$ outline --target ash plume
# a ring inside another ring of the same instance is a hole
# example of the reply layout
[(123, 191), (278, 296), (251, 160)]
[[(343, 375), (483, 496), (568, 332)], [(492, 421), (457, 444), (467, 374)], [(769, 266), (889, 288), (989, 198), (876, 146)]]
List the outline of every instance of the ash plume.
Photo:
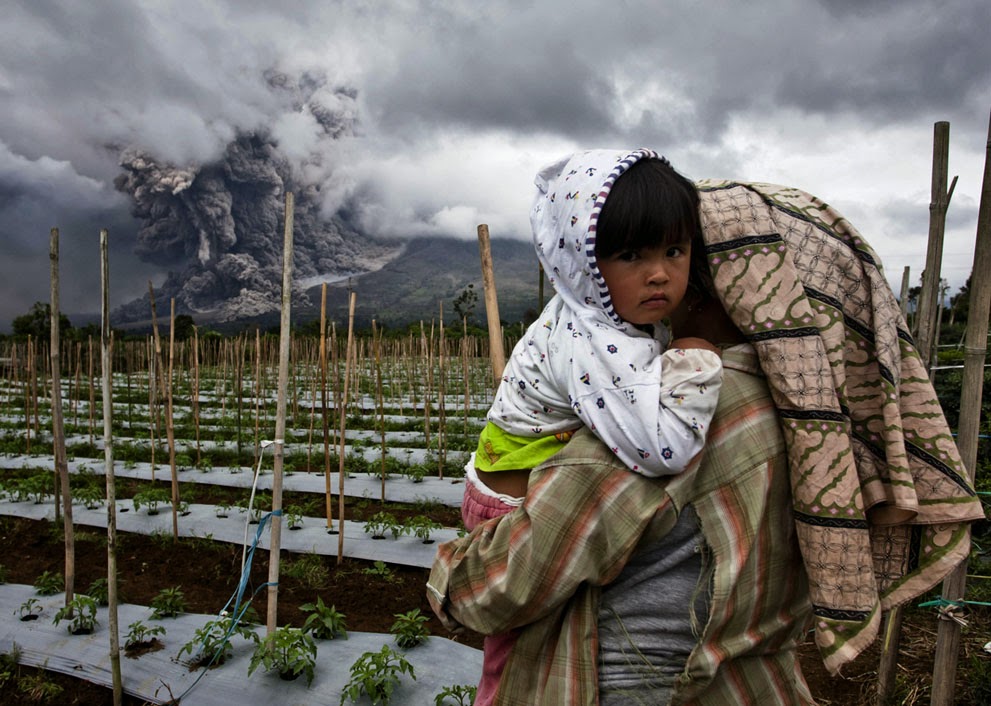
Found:
[[(322, 213), (322, 190), (333, 177), (326, 162), (327, 144), (353, 134), (353, 96), (345, 91), (333, 94), (336, 106), (313, 98), (322, 86), (312, 79), (295, 82), (278, 73), (267, 77), (272, 90), (287, 94), (290, 116), (304, 116), (305, 135), (295, 135), (310, 148), (304, 155), (285, 144), (294, 136), (284, 132), (281, 142), (268, 130), (242, 133), (230, 142), (218, 159), (200, 165), (178, 166), (160, 161), (141, 149), (129, 148), (122, 153), (116, 188), (130, 196), (132, 214), (141, 221), (134, 250), (144, 260), (168, 267), (170, 275), (156, 291), (156, 303), (175, 297), (177, 313), (193, 314), (200, 321), (224, 322), (278, 311), (281, 299), (284, 200), (286, 191), (294, 192), (294, 303), (307, 303), (303, 282), (319, 276), (330, 280), (378, 269), (399, 251), (397, 245), (381, 242), (356, 232), (341, 215)], [(147, 295), (118, 308), (114, 318), (121, 323), (147, 320), (151, 314)], [(323, 178), (302, 179), (307, 170), (321, 174)]]

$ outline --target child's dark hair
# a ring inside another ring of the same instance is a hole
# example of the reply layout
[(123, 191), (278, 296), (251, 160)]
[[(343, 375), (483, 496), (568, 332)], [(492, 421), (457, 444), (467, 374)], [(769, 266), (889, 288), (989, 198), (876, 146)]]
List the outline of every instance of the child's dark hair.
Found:
[(700, 295), (711, 290), (711, 280), (702, 243), (698, 192), (693, 183), (676, 171), (665, 159), (644, 159), (635, 163), (620, 176), (612, 187), (597, 220), (595, 253), (597, 258), (607, 258), (623, 251), (631, 251), (692, 241), (692, 265), (689, 288)]

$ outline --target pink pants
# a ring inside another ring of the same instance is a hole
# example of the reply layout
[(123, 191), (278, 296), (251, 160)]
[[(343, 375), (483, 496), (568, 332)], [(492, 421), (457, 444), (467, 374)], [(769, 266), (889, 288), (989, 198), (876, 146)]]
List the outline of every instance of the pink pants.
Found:
[[(485, 637), (483, 644), (483, 663), (482, 674), (473, 706), (492, 706), (500, 679), (512, 648), (517, 638), (518, 631), (513, 631)], [(486, 520), (506, 514), (515, 508), (494, 497), (484, 494), (466, 479), (466, 485), (462, 508), (462, 518), (466, 528), (470, 531)]]

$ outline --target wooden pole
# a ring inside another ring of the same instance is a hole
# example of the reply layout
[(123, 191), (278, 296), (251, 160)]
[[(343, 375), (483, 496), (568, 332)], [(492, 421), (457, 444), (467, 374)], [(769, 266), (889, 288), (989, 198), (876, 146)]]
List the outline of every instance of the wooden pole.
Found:
[[(178, 481), (175, 460), (175, 445), (173, 421), (169, 390), (166, 385), (160, 338), (158, 329), (156, 308), (152, 283), (149, 280), (150, 308), (151, 306), (154, 352), (152, 359), (156, 361), (154, 366), (157, 371), (157, 385), (159, 395), (165, 398), (167, 407), (166, 422), (166, 429), (170, 463), (173, 505), (172, 509), (173, 527), (173, 541), (178, 541)], [(155, 381), (149, 380), (149, 388), (155, 385)]]
[(918, 332), (916, 343), (923, 361), (930, 366), (935, 336), (936, 309), (940, 279), (946, 212), (949, 200), (947, 193), (949, 138), (949, 122), (935, 122), (931, 192), (929, 236), (926, 263), (918, 311)]
[(376, 392), (375, 396), (380, 428), (381, 442), (380, 468), (381, 482), (380, 502), (384, 503), (386, 494), (386, 460), (387, 456), (386, 435), (384, 413), (384, 402), (382, 396), (381, 351), (381, 333), (377, 331), (375, 318), (372, 322), (372, 331), (374, 350)]
[(326, 311), (327, 285), (323, 282), (321, 291), (320, 340), (319, 356), (320, 360), (322, 425), (324, 457), (325, 501), (326, 527), (329, 535), (335, 532), (332, 525), (333, 513), (331, 475), (330, 466), (330, 440), (327, 377), (327, 346)]
[(116, 496), (113, 458), (113, 445), (112, 422), (113, 415), (112, 382), (112, 360), (111, 331), (109, 317), (109, 288), (108, 231), (102, 228), (100, 236), (101, 276), (101, 332), (100, 336), (101, 350), (102, 396), (107, 515), (107, 577), (108, 611), (113, 698), (114, 706), (121, 706), (123, 692), (120, 657), (117, 570)]
[(349, 296), (348, 331), (346, 349), (344, 382), (338, 414), (340, 423), (339, 460), (339, 482), (338, 499), (339, 503), (338, 522), (338, 547), (337, 564), (341, 564), (343, 560), (344, 538), (344, 523), (345, 448), (346, 414), (350, 373), (353, 357), (353, 331), (356, 294), (352, 289)]
[[(991, 118), (989, 126), (985, 165), (979, 211), (967, 326), (958, 436), (957, 444), (972, 483), (975, 477), (987, 343), (989, 314), (991, 314)], [(960, 642), (960, 626), (953, 620), (940, 620), (938, 625), (931, 702), (933, 706), (950, 706), (954, 701), (955, 678)], [(943, 600), (956, 601), (963, 599), (966, 579), (967, 562), (965, 558), (944, 581), (942, 594)]]
[(270, 556), (268, 578), (267, 635), (271, 636), (277, 628), (278, 585), (280, 568), (281, 521), (286, 414), (286, 399), (288, 383), (291, 328), (290, 322), (292, 283), (294, 201), (293, 192), (286, 192), (285, 197), (285, 211), (282, 294), (280, 328), (276, 420), (274, 447), (272, 492), (272, 513), (270, 531)]
[(907, 322), (908, 319), (908, 304), (910, 277), (910, 267), (905, 265), (903, 272), (900, 294), (900, 308), (902, 316)]
[(55, 467), (60, 482), (65, 542), (65, 605), (69, 606), (74, 596), (75, 561), (72, 502), (65, 445), (62, 409), (60, 343), (59, 272), (59, 232), (57, 228), (51, 228), (50, 235), (51, 283), (50, 340), (51, 386), (52, 393), (51, 410)]
[(487, 224), (481, 224), (476, 227), (479, 244), (485, 303), (489, 337), (490, 356), (495, 388), (499, 386), (505, 366), (505, 357), (492, 259), (489, 231)]

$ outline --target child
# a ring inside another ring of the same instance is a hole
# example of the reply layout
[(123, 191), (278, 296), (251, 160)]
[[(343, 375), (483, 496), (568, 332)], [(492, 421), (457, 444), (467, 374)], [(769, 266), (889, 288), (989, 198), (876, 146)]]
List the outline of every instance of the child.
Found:
[[(476, 451), (468, 462), (462, 516), (468, 529), (521, 505), (530, 469), (556, 453), (582, 424), (588, 426), (632, 471), (653, 477), (680, 473), (703, 446), (705, 433), (714, 412), (723, 369), (716, 347), (701, 339), (677, 339), (666, 352), (669, 333), (661, 321), (680, 305), (688, 289), (692, 236), (700, 230), (697, 193), (693, 185), (651, 150), (627, 152), (596, 150), (571, 155), (542, 169), (535, 180), (539, 190), (530, 217), (537, 254), (557, 292), (513, 350)], [(485, 639), (483, 673), (475, 705), (491, 704), (514, 635), (506, 634)]]

